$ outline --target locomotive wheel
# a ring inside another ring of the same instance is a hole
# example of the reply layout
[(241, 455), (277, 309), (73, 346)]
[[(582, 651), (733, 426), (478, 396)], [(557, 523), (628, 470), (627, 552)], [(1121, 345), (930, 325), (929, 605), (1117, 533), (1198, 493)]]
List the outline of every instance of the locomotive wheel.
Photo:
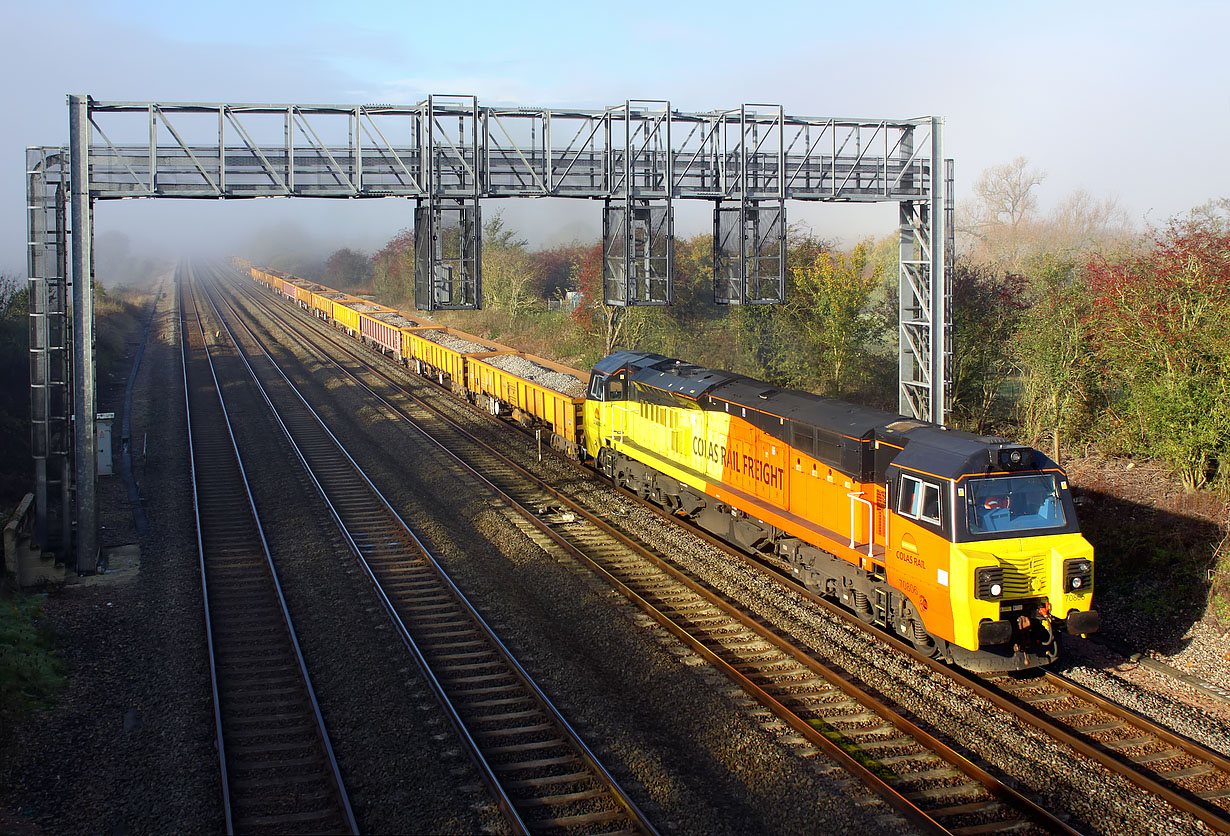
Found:
[(905, 611), (908, 627), (908, 631), (905, 636), (919, 652), (930, 655), (934, 657), (938, 652), (938, 641), (924, 626), (918, 612), (912, 603), (907, 603)]
[(910, 623), (911, 634), (910, 638), (912, 643), (917, 650), (923, 653), (935, 654), (937, 650), (937, 643), (934, 638), (919, 621), (911, 620)]

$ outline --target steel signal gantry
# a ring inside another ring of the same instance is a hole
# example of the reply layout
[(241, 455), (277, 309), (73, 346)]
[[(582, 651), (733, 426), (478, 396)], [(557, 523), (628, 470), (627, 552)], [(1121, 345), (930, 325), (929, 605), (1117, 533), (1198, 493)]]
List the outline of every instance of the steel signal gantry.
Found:
[(200, 199), (274, 197), (360, 198), (403, 197), (416, 199), (416, 304), (421, 310), (475, 308), (481, 304), (481, 198), (566, 197), (604, 200), (604, 296), (611, 305), (662, 305), (672, 301), (673, 200), (698, 199), (714, 202), (714, 293), (719, 303), (774, 304), (785, 294), (786, 200), (899, 203), (900, 210), (900, 409), (905, 414), (943, 422), (951, 349), (946, 263), (951, 249), (951, 166), (944, 166), (942, 119), (871, 120), (789, 116), (777, 105), (748, 105), (702, 113), (683, 113), (664, 101), (632, 101), (599, 110), (480, 106), (474, 96), (430, 96), (415, 105), (348, 105), (102, 102), (70, 95), (70, 146), (27, 149), (32, 412), (36, 477), (36, 528), (43, 547), (68, 549), (72, 502), (77, 506), (78, 569), (93, 567), (94, 433), (79, 430), (93, 425), (92, 285), (75, 277), (92, 276), (92, 201), (157, 197)]

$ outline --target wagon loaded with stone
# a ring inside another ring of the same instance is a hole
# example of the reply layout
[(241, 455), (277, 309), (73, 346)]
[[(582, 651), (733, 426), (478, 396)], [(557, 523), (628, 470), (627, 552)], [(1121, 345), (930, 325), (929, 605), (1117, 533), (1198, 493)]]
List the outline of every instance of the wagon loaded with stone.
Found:
[(417, 321), (407, 318), (394, 309), (367, 302), (359, 302), (355, 306), (359, 312), (360, 336), (363, 342), (401, 361), (404, 357), (404, 347), (407, 334), (420, 325)]
[[(335, 312), (335, 307), (340, 308), (353, 299), (349, 294), (336, 291), (328, 290), (312, 294), (312, 303), (313, 313), (319, 318), (329, 322), (339, 321), (344, 314), (340, 311)], [(353, 336), (355, 328), (350, 326), (349, 333)], [(357, 311), (354, 320), (357, 323)]]
[(403, 344), (403, 363), (423, 376), (431, 378), (441, 385), (449, 388), (457, 395), (470, 399), (470, 394), (466, 388), (466, 364), (468, 358), (516, 351), (510, 347), (447, 327), (440, 326), (409, 331)]
[(582, 412), (586, 389), (587, 374), (546, 359), (526, 355), (509, 346), (428, 321), (419, 321), (365, 297), (354, 296), (264, 268), (251, 267), (252, 277), (353, 337), (397, 360), (403, 365), (497, 415), (509, 418), (531, 431), (540, 430), (553, 448), (578, 459), (584, 449)]
[(578, 459), (583, 448), (582, 419), (586, 388), (581, 372), (542, 358), (513, 352), (468, 358), (467, 387), (478, 404), (493, 414), (510, 417), (529, 430), (542, 429), (554, 449)]

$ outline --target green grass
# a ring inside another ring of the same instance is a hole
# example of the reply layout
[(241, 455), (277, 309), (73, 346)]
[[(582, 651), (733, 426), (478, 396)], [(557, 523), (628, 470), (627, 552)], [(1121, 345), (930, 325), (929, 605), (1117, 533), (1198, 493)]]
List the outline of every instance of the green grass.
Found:
[(808, 723), (825, 737), (882, 780), (891, 781), (897, 777), (890, 769), (864, 753), (858, 745), (850, 740), (840, 731), (821, 719), (809, 719)]
[(54, 635), (42, 620), (43, 596), (19, 594), (0, 599), (0, 727), (7, 728), (14, 721), (38, 709), (50, 706), (65, 687), (64, 664), (54, 651)]

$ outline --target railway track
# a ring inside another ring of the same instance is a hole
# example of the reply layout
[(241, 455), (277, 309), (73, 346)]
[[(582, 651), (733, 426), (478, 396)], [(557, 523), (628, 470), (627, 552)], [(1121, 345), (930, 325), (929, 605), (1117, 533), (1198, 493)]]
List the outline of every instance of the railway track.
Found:
[[(932, 670), (955, 681), (1030, 726), (1063, 743), (1177, 809), (1190, 814), (1216, 832), (1230, 833), (1230, 759), (1086, 688), (1057, 673), (1045, 670), (1007, 675), (977, 675), (927, 657), (891, 633), (875, 630), (876, 637)], [(873, 630), (856, 616), (794, 581), (786, 568), (747, 558), (724, 542), (678, 520), (631, 493), (624, 495), (731, 555), (743, 560), (856, 628)]]
[[(952, 679), (1028, 725), (1061, 742), (1179, 810), (1189, 813), (1216, 832), (1230, 833), (1230, 758), (1108, 699), (1049, 669), (1005, 675), (977, 675), (932, 659), (889, 632), (874, 630), (877, 638), (935, 672)], [(627, 492), (625, 495), (737, 558), (743, 559), (793, 591), (861, 630), (873, 630), (851, 613), (794, 581), (785, 568), (749, 559), (720, 540), (663, 513), (656, 507)]]
[[(323, 356), (340, 349), (347, 359), (333, 363), (388, 410), (416, 427), (452, 459), (452, 468), (480, 481), (516, 515), (515, 523), (534, 541), (557, 557), (579, 561), (603, 578), (794, 730), (797, 736), (828, 754), (912, 821), (927, 830), (942, 833), (1039, 832), (1075, 833), (1068, 825), (1001, 782), (892, 709), (844, 673), (826, 665), (743, 612), (519, 466), (422, 401), (402, 392), (401, 385), (345, 341), (331, 340), (329, 351), (320, 347), (318, 334), (300, 319), (279, 311), (273, 316)], [(377, 392), (368, 381), (386, 391)]]
[(1087, 689), (1059, 674), (1044, 670), (1032, 675), (984, 677), (983, 681), (989, 689), (988, 699), (1020, 716), (1027, 716), (1034, 725), (1183, 811), (1190, 813), (1218, 832), (1230, 832), (1230, 760), (1225, 757)]
[(1045, 670), (1007, 675), (977, 675), (927, 657), (895, 635), (872, 628), (851, 613), (794, 581), (786, 567), (750, 558), (719, 539), (672, 516), (626, 490), (623, 495), (719, 549), (748, 564), (855, 627), (867, 631), (915, 661), (955, 681), (1030, 726), (1063, 743), (1177, 809), (1190, 814), (1216, 832), (1230, 833), (1230, 758), (1185, 737), (1054, 672)]
[(227, 833), (359, 832), (303, 660), (240, 459), (208, 347), (209, 339), (193, 294), (181, 285), (182, 308), (180, 322), (193, 488), (225, 820)]
[[(259, 345), (245, 362), (364, 570), (407, 647), (451, 719), (460, 741), (469, 751), (515, 833), (575, 832), (655, 833), (652, 826), (489, 627), (410, 528), (403, 521)], [(247, 331), (241, 341), (253, 346), (256, 336)], [(227, 324), (227, 331), (238, 344), (242, 338)]]

